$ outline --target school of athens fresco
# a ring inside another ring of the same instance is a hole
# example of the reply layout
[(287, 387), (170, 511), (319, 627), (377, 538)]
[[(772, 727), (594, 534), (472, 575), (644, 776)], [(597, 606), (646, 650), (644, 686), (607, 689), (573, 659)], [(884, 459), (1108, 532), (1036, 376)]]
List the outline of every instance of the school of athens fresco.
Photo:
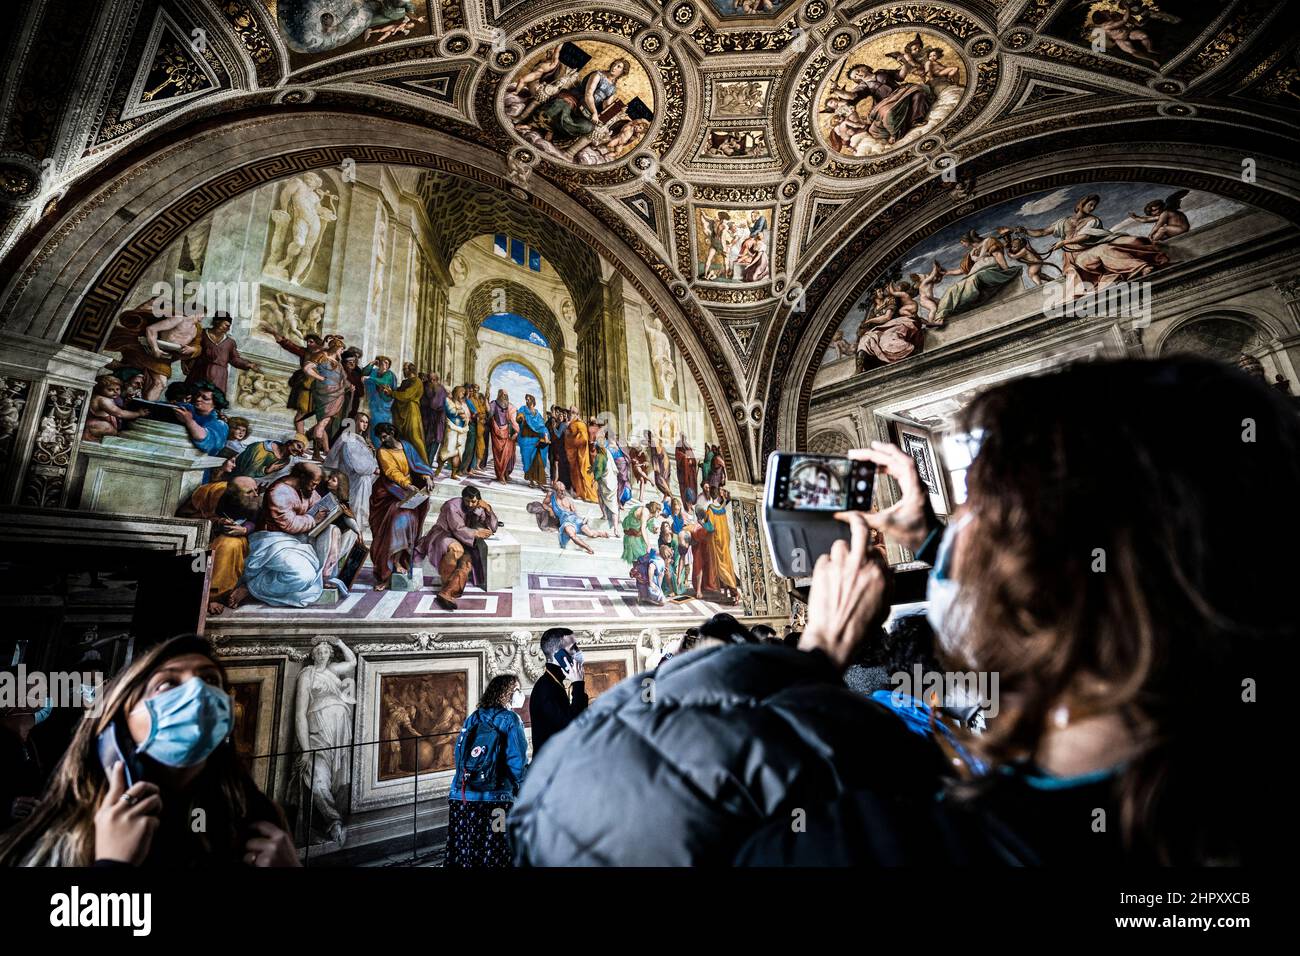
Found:
[[(183, 433), (197, 456), (175, 514), (209, 520), (214, 540), (208, 614), (247, 622), (309, 617), (327, 622), (481, 618), (519, 620), (613, 616), (635, 622), (740, 604), (737, 563), (749, 560), (733, 524), (728, 468), (693, 378), (659, 319), (631, 289), (619, 304), (620, 336), (578, 336), (573, 301), (586, 291), (549, 252), (508, 232), (473, 238), (456, 250), (448, 286), (438, 283), (438, 237), (400, 224), (412, 211), (400, 188), (420, 189), (418, 170), (372, 167), (348, 182), (311, 173), (270, 184), (214, 213), (162, 253), (131, 294), (135, 307), (119, 314), (105, 347), (114, 357), (97, 378), (81, 440), (106, 467), (148, 450), (164, 428)], [(581, 377), (594, 366), (617, 368), (618, 407), (605, 408)], [(363, 207), (360, 188), (395, 185), (392, 201)], [(246, 288), (226, 277), (250, 272), (259, 280)], [(168, 295), (177, 286), (189, 294), (178, 302)], [(364, 264), (339, 271), (339, 260)]]

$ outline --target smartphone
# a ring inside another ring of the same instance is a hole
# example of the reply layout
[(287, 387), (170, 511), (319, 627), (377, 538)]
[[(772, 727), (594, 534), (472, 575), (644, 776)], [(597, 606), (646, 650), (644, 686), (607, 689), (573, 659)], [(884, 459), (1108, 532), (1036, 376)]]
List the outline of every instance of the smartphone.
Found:
[(117, 763), (123, 763), (125, 770), (125, 781), (128, 788), (141, 779), (139, 759), (136, 755), (134, 743), (131, 739), (128, 731), (119, 720), (114, 720), (100, 734), (98, 740), (98, 753), (106, 775), (110, 775)]
[(568, 671), (573, 659), (568, 650), (561, 648), (555, 653), (555, 663), (560, 667), (562, 671)]
[(786, 577), (801, 578), (810, 576), (816, 559), (830, 551), (835, 541), (851, 537), (848, 525), (834, 519), (835, 512), (854, 510), (869, 511), (872, 505), (876, 464), (842, 457), (788, 452), (775, 452), (768, 458), (764, 493), (763, 524), (771, 556), (778, 573)]
[(776, 452), (769, 459), (770, 476), (773, 480), (771, 506), (781, 511), (828, 513), (851, 510), (870, 510), (876, 466), (871, 462), (831, 456)]

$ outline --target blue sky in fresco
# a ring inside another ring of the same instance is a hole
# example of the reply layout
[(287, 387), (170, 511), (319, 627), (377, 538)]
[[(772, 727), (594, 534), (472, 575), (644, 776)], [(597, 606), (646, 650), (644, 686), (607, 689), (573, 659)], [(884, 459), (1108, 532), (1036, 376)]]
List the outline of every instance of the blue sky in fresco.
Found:
[(487, 317), (483, 322), (483, 327), (530, 342), (544, 348), (550, 347), (548, 341), (534, 325), (526, 319), (516, 314), (510, 313), (499, 313)]

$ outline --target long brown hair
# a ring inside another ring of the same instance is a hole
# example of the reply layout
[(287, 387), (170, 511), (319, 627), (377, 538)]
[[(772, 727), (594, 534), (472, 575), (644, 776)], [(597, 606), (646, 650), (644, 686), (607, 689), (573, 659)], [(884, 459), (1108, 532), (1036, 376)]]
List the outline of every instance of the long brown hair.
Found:
[(494, 707), (509, 709), (509, 698), (516, 684), (522, 686), (520, 679), (516, 674), (508, 672), (494, 676), (485, 689), (479, 700), (477, 707), (480, 709)]
[[(107, 684), (98, 715), (82, 719), (37, 808), (17, 827), (0, 837), (0, 866), (90, 866), (94, 861), (94, 817), (109, 787), (99, 755), (98, 738), (114, 721), (125, 716), (143, 698), (149, 678), (166, 660), (197, 653), (213, 660), (221, 674), (223, 689), (227, 686), (226, 673), (206, 640), (196, 635), (181, 635), (149, 650)], [(190, 807), (203, 807), (207, 821), (206, 832), (193, 833), (195, 854), (210, 856), (214, 862), (236, 862), (241, 848), (241, 829), (252, 820), (267, 820), (287, 830), (283, 814), (271, 800), (262, 794), (235, 752), (231, 741), (224, 741), (208, 758), (202, 771), (187, 789)]]
[(977, 397), (965, 411), (963, 426), (982, 441), (967, 476), (971, 522), (959, 537), (961, 600), (970, 610), (968, 625), (948, 663), (998, 673), (1003, 703), (988, 733), (971, 742), (996, 764), (1006, 765), (1039, 757), (1051, 718), (1063, 704), (1075, 718), (1104, 713), (1122, 717), (1136, 745), (1114, 781), (1125, 844), (1133, 859), (1164, 863), (1241, 863), (1267, 847), (1268, 832), (1290, 813), (1265, 809), (1270, 789), (1262, 777), (1275, 762), (1264, 745), (1277, 731), (1265, 704), (1245, 702), (1249, 687), (1297, 636), (1291, 547), (1300, 539), (1300, 417), (1281, 395), (1227, 365), (1199, 359), (1086, 363), (999, 386)]

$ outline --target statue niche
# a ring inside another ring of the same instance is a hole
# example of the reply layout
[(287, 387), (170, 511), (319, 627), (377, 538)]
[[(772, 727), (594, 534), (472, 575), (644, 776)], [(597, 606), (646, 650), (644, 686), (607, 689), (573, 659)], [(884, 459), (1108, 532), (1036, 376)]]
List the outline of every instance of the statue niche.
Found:
[(328, 257), (318, 262), (320, 249), (332, 245), (333, 224), (338, 218), (338, 193), (327, 188), (321, 174), (308, 172), (291, 179), (280, 187), (275, 207), (270, 214), (269, 239), (263, 266), (263, 275), (292, 284), (323, 290), (328, 278)]

